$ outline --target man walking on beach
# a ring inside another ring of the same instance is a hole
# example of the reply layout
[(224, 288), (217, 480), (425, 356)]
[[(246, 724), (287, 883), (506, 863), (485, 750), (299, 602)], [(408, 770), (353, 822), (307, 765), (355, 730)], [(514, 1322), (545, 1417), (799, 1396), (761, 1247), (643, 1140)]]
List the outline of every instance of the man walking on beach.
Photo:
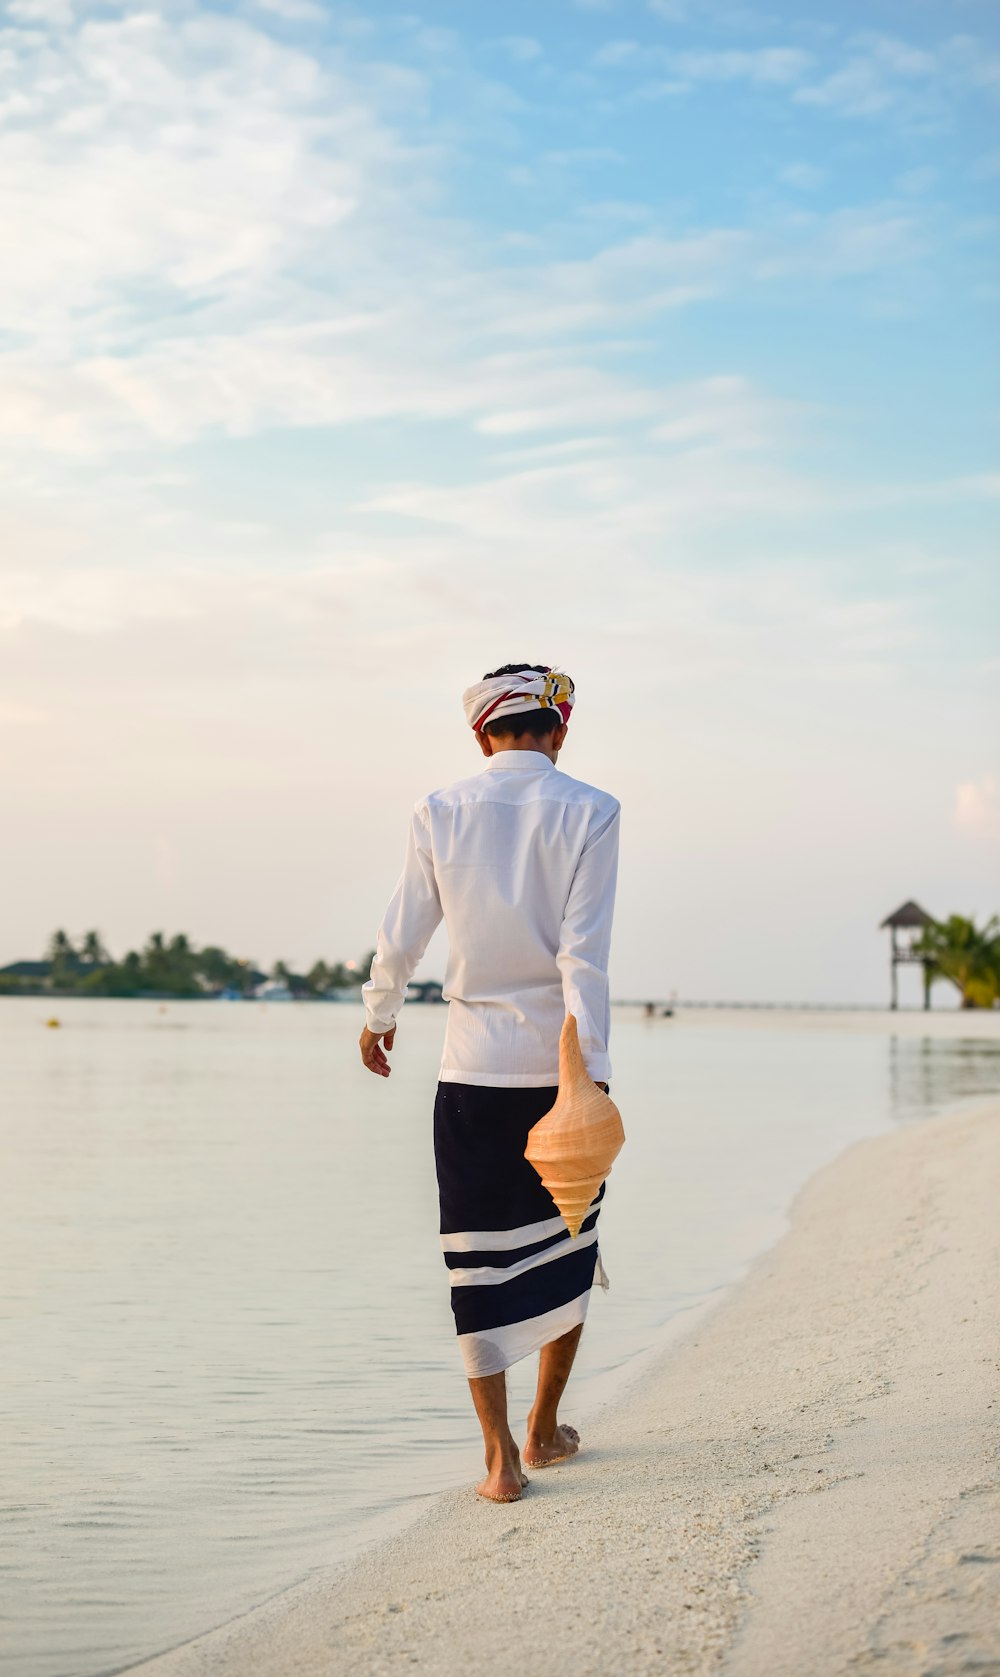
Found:
[(404, 991), (437, 925), (445, 919), (451, 945), (444, 992), (450, 1006), (433, 1122), (443, 1244), (459, 1343), (484, 1438), (487, 1474), (476, 1490), (491, 1501), (517, 1501), (527, 1480), (508, 1424), (505, 1369), (539, 1349), (538, 1387), (528, 1422), (523, 1463), (538, 1469), (577, 1453), (578, 1433), (558, 1420), (558, 1406), (571, 1371), (598, 1266), (597, 1227), (603, 1185), (574, 1242), (524, 1152), (529, 1130), (553, 1106), (558, 1084), (558, 1039), (565, 1014), (574, 1014), (589, 1075), (607, 1086), (610, 1013), (607, 969), (618, 855), (619, 807), (614, 798), (557, 770), (575, 694), (569, 676), (542, 665), (507, 664), (465, 690), (463, 707), (486, 761), (485, 771), (427, 796), (415, 806), (403, 874), (384, 917), (364, 998), (367, 1022), (360, 1039), (361, 1057), (371, 1072), (386, 1077)]

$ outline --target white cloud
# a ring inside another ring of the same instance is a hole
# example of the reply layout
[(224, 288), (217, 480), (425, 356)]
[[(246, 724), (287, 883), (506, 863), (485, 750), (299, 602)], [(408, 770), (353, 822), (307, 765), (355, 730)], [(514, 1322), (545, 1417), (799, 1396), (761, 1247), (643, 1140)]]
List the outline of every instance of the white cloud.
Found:
[(858, 275), (913, 261), (920, 253), (921, 237), (918, 225), (910, 216), (874, 211), (839, 211), (829, 218), (809, 259), (819, 270), (832, 275)]
[(617, 67), (638, 61), (643, 55), (643, 50), (635, 40), (619, 39), (606, 42), (594, 54), (591, 61), (595, 67)]
[(984, 60), (975, 54), (968, 63), (959, 38), (954, 38), (932, 53), (901, 40), (868, 32), (853, 36), (847, 43), (847, 59), (819, 80), (796, 90), (795, 99), (802, 103), (826, 108), (843, 117), (873, 118), (892, 111), (897, 118), (915, 126), (938, 126), (946, 117), (948, 96), (957, 87), (977, 78)]
[(252, 0), (253, 7), (261, 12), (278, 17), (289, 22), (322, 22), (327, 20), (328, 14), (323, 7), (311, 0)]
[(596, 452), (608, 454), (614, 453), (619, 444), (615, 435), (609, 434), (574, 438), (554, 443), (538, 444), (519, 449), (507, 450), (496, 457), (501, 463), (520, 463), (534, 465)]
[(921, 255), (924, 237), (919, 223), (912, 215), (902, 214), (894, 205), (875, 205), (861, 209), (842, 209), (825, 216), (801, 211), (773, 230), (770, 241), (759, 240), (756, 247), (759, 254), (756, 271), (760, 278), (772, 279), (801, 273), (829, 281), (878, 273), (914, 263)]
[(624, 96), (623, 104), (640, 104), (656, 103), (666, 99), (684, 96), (692, 92), (693, 87), (690, 82), (674, 79), (644, 82)]
[[(649, 235), (608, 246), (587, 259), (484, 271), (470, 250), (429, 244), (418, 252), (400, 225), (384, 250), (376, 233), (364, 225), (356, 238), (345, 228), (344, 258), (350, 250), (358, 274), (337, 272), (337, 285), (351, 285), (338, 310), (312, 290), (290, 287), (279, 273), (268, 275), (260, 302), (238, 287), (235, 306), (209, 305), (200, 331), (170, 313), (142, 335), (130, 327), (120, 344), (111, 336), (103, 352), (68, 357), (53, 350), (9, 353), (0, 405), (0, 434), (71, 452), (87, 452), (149, 436), (174, 445), (216, 428), (240, 436), (271, 422), (328, 426), (388, 417), (469, 419), (487, 430), (516, 430), (640, 414), (650, 407), (644, 388), (606, 374), (573, 344), (582, 335), (605, 331), (714, 294), (731, 273), (744, 244), (741, 236), (722, 231), (673, 240)], [(277, 304), (280, 314), (300, 313), (300, 325), (269, 324)], [(364, 313), (363, 299), (378, 305)]]
[[(458, 484), (427, 479), (399, 483), (361, 501), (359, 512), (392, 515), (459, 537), (461, 552), (484, 558), (499, 548), (526, 556), (547, 551), (572, 553), (589, 566), (657, 565), (669, 554), (672, 567), (697, 569), (697, 556), (734, 541), (743, 551), (748, 538), (755, 556), (747, 574), (755, 577), (781, 554), (794, 556), (793, 570), (823, 575), (823, 565), (814, 552), (817, 529), (830, 529), (846, 518), (907, 504), (963, 504), (977, 496), (978, 487), (963, 480), (925, 484), (916, 490), (901, 484), (854, 485), (819, 479), (786, 464), (788, 436), (805, 445), (809, 412), (763, 393), (738, 378), (717, 378), (660, 390), (646, 421), (580, 453), (552, 447), (499, 455), (498, 463), (520, 467)], [(890, 600), (874, 611), (869, 602), (846, 600), (838, 624), (850, 633), (850, 647), (875, 670), (910, 643), (913, 585), (898, 604)], [(515, 424), (490, 430), (497, 438), (512, 434)], [(924, 575), (931, 558), (923, 553)]]
[[(15, 340), (6, 357), (0, 428), (8, 440), (71, 453), (93, 453), (149, 436), (173, 446), (214, 428), (239, 436), (267, 423), (322, 425), (387, 417), (456, 418), (499, 429), (555, 424), (600, 411), (640, 414), (647, 397), (589, 365), (588, 353), (550, 349), (714, 294), (732, 271), (742, 240), (726, 230), (670, 239), (650, 233), (563, 263), (536, 259), (505, 267), (466, 230), (433, 212), (434, 154), (409, 150), (375, 107), (404, 112), (423, 95), (419, 78), (378, 63), (362, 77), (279, 42), (239, 18), (188, 12), (172, 22), (141, 13), (87, 21), (51, 48), (19, 39), (0, 72), (31, 106), (31, 120), (0, 129), (0, 221), (15, 231), (0, 281), (0, 311)], [(496, 352), (508, 342), (547, 340), (547, 354), (504, 364)], [(580, 159), (613, 158), (606, 148), (582, 149)]]
[[(936, 130), (946, 123), (957, 100), (966, 97), (970, 88), (990, 88), (1000, 83), (1000, 58), (972, 36), (952, 36), (931, 51), (899, 38), (870, 31), (855, 33), (838, 46), (836, 30), (802, 26), (799, 19), (798, 37), (815, 42), (815, 50), (784, 44), (748, 48), (671, 50), (666, 44), (625, 37), (606, 41), (591, 60), (595, 68), (659, 73), (625, 95), (631, 102), (651, 102), (704, 84), (745, 82), (762, 89), (786, 90), (797, 103), (827, 109), (842, 117), (874, 118), (890, 112), (911, 130)], [(725, 28), (774, 29), (777, 18), (731, 10), (716, 13), (713, 22)]]
[[(438, 165), (421, 77), (380, 60), (359, 69), (341, 53), (321, 57), (281, 42), (241, 18), (185, 12), (169, 23), (151, 12), (90, 19), (52, 45), (19, 38), (0, 72), (9, 93), (27, 100), (31, 118), (0, 129), (0, 220), (15, 231), (0, 281), (0, 310), (14, 337), (6, 361), (0, 432), (25, 446), (89, 455), (152, 438), (174, 447), (209, 431), (241, 436), (269, 424), (326, 426), (386, 418), (460, 420), (487, 436), (655, 418), (657, 398), (640, 375), (609, 374), (600, 363), (600, 339), (746, 283), (797, 274), (857, 275), (899, 265), (920, 252), (919, 229), (895, 208), (801, 217), (772, 230), (711, 229), (671, 236), (655, 226), (627, 239), (608, 234), (573, 260), (551, 260), (559, 241), (537, 235), (516, 258), (443, 213), (436, 200)], [(808, 63), (797, 49), (773, 47), (752, 51), (664, 55), (691, 76), (785, 87)], [(610, 147), (582, 147), (549, 154), (549, 163), (613, 161)], [(416, 112), (423, 145), (405, 144), (400, 133)]]
[(892, 74), (902, 77), (925, 77), (933, 75), (937, 67), (937, 61), (934, 54), (914, 47), (900, 39), (868, 32), (853, 37), (849, 44), (867, 56), (870, 61), (883, 67)]
[(979, 41), (965, 35), (954, 35), (930, 51), (890, 36), (866, 32), (848, 37), (845, 58), (807, 86), (795, 89), (795, 101), (827, 109), (843, 117), (877, 117), (892, 113), (895, 120), (914, 129), (939, 129), (954, 116), (956, 107), (976, 87), (990, 87), (1000, 80), (1000, 61)]
[(1000, 838), (1000, 781), (994, 774), (986, 773), (977, 781), (962, 783), (957, 786), (955, 795), (954, 820), (957, 827), (965, 834), (976, 839), (992, 841)]
[(578, 147), (551, 151), (544, 154), (544, 161), (559, 166), (571, 166), (581, 164), (611, 162), (620, 164), (625, 162), (624, 154), (608, 146), (582, 146)]
[(897, 179), (896, 186), (899, 191), (909, 196), (921, 196), (932, 190), (940, 178), (940, 170), (932, 166), (926, 165), (916, 167), (906, 171)]
[(798, 48), (773, 47), (748, 50), (685, 52), (672, 55), (670, 64), (680, 76), (693, 81), (721, 81), (745, 80), (762, 85), (787, 86), (800, 80), (812, 64), (812, 55)]
[(745, 236), (737, 232), (724, 229), (673, 239), (654, 234), (641, 235), (603, 249), (587, 259), (549, 263), (523, 274), (496, 273), (484, 308), (476, 325), (494, 333), (529, 338), (572, 335), (579, 331), (621, 324), (715, 294), (735, 267), (745, 245)]
[(977, 159), (973, 167), (973, 177), (979, 180), (989, 180), (1000, 178), (1000, 150), (984, 155)]
[(865, 59), (857, 59), (827, 76), (822, 82), (797, 89), (795, 99), (804, 104), (828, 107), (846, 116), (874, 116), (882, 114), (895, 102), (896, 92), (876, 65)]
[(813, 61), (812, 55), (798, 48), (781, 46), (736, 50), (671, 51), (659, 46), (649, 46), (628, 38), (606, 41), (590, 60), (596, 68), (627, 69), (633, 67), (660, 68), (669, 73), (673, 80), (700, 83), (744, 81), (759, 85), (786, 86), (796, 83), (807, 73)]
[(971, 65), (969, 71), (970, 79), (978, 85), (992, 89), (1000, 87), (1000, 56), (993, 55), (979, 59)]
[[(911, 604), (892, 599), (849, 599), (818, 556), (783, 558), (761, 551), (752, 564), (730, 569), (695, 564), (698, 536), (718, 524), (735, 531), (767, 506), (777, 514), (784, 491), (777, 478), (749, 471), (726, 485), (722, 510), (715, 495), (720, 460), (666, 472), (653, 455), (599, 454), (583, 460), (541, 462), (462, 485), (401, 484), (366, 503), (369, 521), (386, 513), (411, 520), (416, 528), (402, 540), (352, 534), (331, 541), (334, 557), (213, 571), (164, 553), (152, 569), (92, 564), (47, 575), (15, 574), (0, 582), (0, 631), (4, 631), (7, 678), (21, 683), (29, 661), (48, 649), (57, 656), (58, 688), (78, 682), (77, 668), (92, 667), (91, 693), (113, 669), (112, 690), (170, 696), (170, 714), (203, 715), (203, 694), (211, 691), (214, 717), (242, 711), (244, 681), (291, 680), (297, 693), (310, 678), (369, 671), (373, 647), (393, 648), (393, 682), (427, 681), (426, 653), (439, 645), (442, 612), (459, 643), (469, 631), (483, 639), (481, 576), (502, 565), (510, 586), (485, 625), (498, 637), (524, 625), (522, 583), (532, 594), (536, 634), (593, 641), (595, 658), (612, 643), (644, 660), (649, 692), (709, 683), (717, 672), (729, 682), (763, 681), (784, 691), (828, 683), (846, 689), (884, 682), (919, 634)], [(93, 653), (67, 648), (64, 637), (101, 642), (100, 670), (93, 671)]]
[(514, 62), (525, 63), (533, 61), (542, 56), (542, 48), (539, 42), (532, 37), (520, 35), (513, 35), (499, 38), (496, 44)]
[(832, 492), (788, 470), (764, 452), (785, 416), (781, 403), (770, 402), (741, 381), (719, 379), (657, 393), (646, 436), (621, 436), (596, 459), (546, 455), (528, 461), (524, 469), (457, 486), (432, 482), (402, 483), (365, 501), (364, 511), (393, 514), (457, 531), (465, 543), (502, 544), (524, 553), (551, 548), (617, 564), (669, 551), (679, 565), (711, 531), (745, 529), (747, 523), (793, 527), (799, 519), (816, 517), (832, 504)]
[(346, 84), (338, 86), (305, 54), (280, 45), (238, 20), (196, 15), (171, 25), (150, 13), (87, 24), (52, 48), (26, 39), (0, 63), (0, 88), (27, 93), (31, 118), (0, 130), (0, 222), (12, 229), (31, 227), (30, 236), (10, 240), (0, 280), (0, 307), (7, 329), (65, 343), (68, 333), (107, 339), (187, 301), (258, 294), (355, 212), (362, 189), (372, 191), (392, 142)]
[(824, 184), (827, 179), (827, 171), (814, 165), (801, 162), (788, 164), (780, 170), (779, 178), (783, 183), (800, 190), (809, 191), (816, 190)]
[[(215, 429), (238, 437), (270, 424), (312, 425), (357, 424), (380, 418), (460, 419), (491, 435), (626, 421), (654, 414), (658, 398), (645, 382), (602, 370), (592, 338), (717, 295), (752, 274), (759, 283), (804, 274), (830, 282), (896, 268), (920, 255), (920, 235), (912, 217), (877, 210), (791, 218), (764, 236), (722, 230), (674, 239), (650, 232), (607, 245), (584, 259), (484, 269), (466, 248), (432, 245), (417, 252), (405, 238), (396, 264), (366, 228), (344, 244), (356, 260), (359, 279), (333, 308), (314, 290), (291, 287), (276, 274), (252, 307), (239, 287), (235, 309), (210, 305), (200, 330), (169, 314), (144, 341), (133, 329), (96, 354), (10, 351), (0, 403), (0, 435), (60, 451), (85, 454), (151, 437), (173, 446)], [(301, 319), (295, 326), (280, 319), (295, 310)]]
[(800, 430), (804, 412), (801, 404), (780, 401), (765, 395), (744, 378), (736, 376), (717, 376), (673, 389), (661, 397), (661, 417), (650, 433), (653, 440), (677, 446), (720, 449), (728, 453), (740, 453), (775, 446), (796, 425)]
[(18, 22), (30, 25), (39, 25), (53, 29), (66, 29), (72, 24), (74, 17), (74, 7), (71, 0), (9, 0), (7, 8), (10, 17)]

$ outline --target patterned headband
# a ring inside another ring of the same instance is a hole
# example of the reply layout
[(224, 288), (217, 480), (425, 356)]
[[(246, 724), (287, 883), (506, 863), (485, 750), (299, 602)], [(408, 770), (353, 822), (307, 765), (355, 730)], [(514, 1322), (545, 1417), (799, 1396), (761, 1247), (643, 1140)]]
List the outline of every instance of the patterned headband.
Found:
[(565, 723), (575, 702), (574, 684), (567, 674), (553, 670), (542, 673), (527, 669), (516, 674), (490, 677), (467, 688), (463, 695), (463, 704), (467, 721), (474, 730), (480, 731), (487, 722), (504, 716), (536, 709), (557, 709)]

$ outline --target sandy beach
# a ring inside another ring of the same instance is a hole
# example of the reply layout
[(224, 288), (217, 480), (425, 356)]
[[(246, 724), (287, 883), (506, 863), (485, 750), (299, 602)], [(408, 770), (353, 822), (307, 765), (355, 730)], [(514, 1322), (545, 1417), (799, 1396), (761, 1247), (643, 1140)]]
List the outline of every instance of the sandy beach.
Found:
[(329, 1581), (312, 1581), (223, 1628), (138, 1668), (154, 1677), (318, 1677), (322, 1674), (476, 1673), (553, 1677), (725, 1672), (734, 1677), (829, 1677), (870, 1671), (894, 1677), (1000, 1672), (1000, 1469), (997, 1447), (1000, 1292), (1000, 1105), (992, 1101), (854, 1146), (810, 1182), (796, 1201), (791, 1230), (727, 1298), (588, 1424), (580, 1458), (536, 1475), (520, 1504), (485, 1506), (468, 1490), (445, 1493), (418, 1522)]

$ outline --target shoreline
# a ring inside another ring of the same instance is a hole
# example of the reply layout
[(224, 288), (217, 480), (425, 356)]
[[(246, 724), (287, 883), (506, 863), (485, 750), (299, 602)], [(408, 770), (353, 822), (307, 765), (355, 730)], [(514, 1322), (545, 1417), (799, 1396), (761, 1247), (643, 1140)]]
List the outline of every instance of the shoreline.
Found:
[(603, 1677), (613, 1667), (632, 1674), (725, 1671), (737, 1677), (834, 1677), (847, 1670), (886, 1674), (1000, 1669), (1000, 1473), (990, 1435), (1000, 1411), (994, 1388), (1000, 1239), (994, 1205), (1000, 1170), (1000, 1101), (993, 1098), (854, 1145), (810, 1179), (793, 1201), (790, 1229), (723, 1296), (696, 1307), (696, 1321), (623, 1367), (618, 1392), (593, 1412), (578, 1460), (534, 1475), (522, 1502), (501, 1508), (480, 1503), (469, 1487), (443, 1492), (403, 1530), (327, 1576), (311, 1578), (232, 1622), (130, 1669), (155, 1677), (274, 1677), (403, 1672), (507, 1674), (513, 1653), (512, 1626), (527, 1677)]
[[(142, 1660), (110, 1672), (107, 1677), (126, 1677), (147, 1672), (173, 1677), (175, 1659), (178, 1677), (188, 1677), (188, 1665), (180, 1663), (182, 1656), (202, 1650), (214, 1658), (214, 1647), (231, 1638), (253, 1633), (259, 1616), (297, 1606), (300, 1600), (346, 1579), (368, 1556), (401, 1539), (446, 1497), (466, 1496), (476, 1462), (475, 1451), (457, 1443), (441, 1450), (438, 1457), (443, 1473), (451, 1476), (432, 1491), (419, 1491), (399, 1505), (371, 1515), (348, 1554), (301, 1579), (282, 1586), (244, 1610)], [(580, 1401), (570, 1407), (588, 1430), (607, 1412), (628, 1401), (635, 1387), (667, 1357), (679, 1354), (688, 1338), (741, 1287), (770, 1248), (749, 1259), (738, 1274), (703, 1297), (683, 1307), (659, 1327), (653, 1340), (620, 1363), (587, 1376), (581, 1384)], [(189, 1677), (216, 1671), (214, 1663), (192, 1665)]]
[[(685, 1013), (718, 1013), (722, 1014), (765, 1013), (776, 1015), (822, 1014), (864, 1016), (893, 1025), (899, 1021), (961, 1021), (967, 1028), (962, 1034), (983, 1035), (982, 1025), (991, 1021), (1000, 1029), (1000, 1007), (966, 1009), (956, 1005), (925, 1008), (916, 1004), (902, 1004), (896, 1009), (879, 1002), (702, 1000), (673, 997), (652, 1000), (612, 997), (611, 1008), (640, 1013), (650, 1007), (657, 1011), (649, 1017), (658, 1019)], [(226, 995), (215, 992), (184, 994), (168, 991), (140, 991), (117, 994), (90, 993), (76, 989), (21, 988), (13, 989), (0, 988), (0, 1001), (51, 1002), (76, 1001), (93, 1002), (176, 1004), (213, 1002), (236, 1003), (318, 1003), (343, 1007), (361, 1005), (360, 987), (321, 995), (293, 994), (287, 997), (264, 997), (253, 994)], [(415, 996), (407, 998), (405, 1006), (436, 1009), (449, 1004), (440, 998), (432, 1000)]]

